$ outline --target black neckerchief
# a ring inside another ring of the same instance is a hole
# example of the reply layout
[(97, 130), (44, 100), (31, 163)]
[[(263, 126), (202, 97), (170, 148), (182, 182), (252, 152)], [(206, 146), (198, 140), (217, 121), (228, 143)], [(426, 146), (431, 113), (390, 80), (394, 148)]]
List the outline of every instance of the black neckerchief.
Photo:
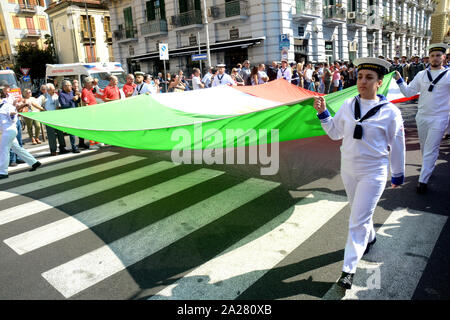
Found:
[(141, 85), (139, 89), (137, 89), (138, 95), (140, 95), (140, 93), (143, 87), (144, 83), (145, 82), (141, 83)]
[(355, 97), (355, 108), (354, 112), (355, 118), (357, 121), (354, 132), (353, 138), (356, 139), (362, 139), (363, 133), (363, 129), (361, 123), (365, 120), (371, 117), (376, 114), (381, 107), (389, 103), (388, 101), (384, 100), (380, 103), (371, 109), (361, 118), (361, 113), (359, 100), (359, 96)]
[(219, 73), (217, 76), (217, 77), (219, 81), (220, 85), (222, 82), (222, 80), (225, 74), (222, 74), (221, 78)]
[(441, 80), (448, 70), (449, 69), (446, 69), (437, 76), (436, 79), (433, 80), (432, 77), (430, 70), (431, 69), (427, 69), (427, 75), (431, 83), (428, 90), (430, 92), (434, 91), (433, 90), (435, 85)]

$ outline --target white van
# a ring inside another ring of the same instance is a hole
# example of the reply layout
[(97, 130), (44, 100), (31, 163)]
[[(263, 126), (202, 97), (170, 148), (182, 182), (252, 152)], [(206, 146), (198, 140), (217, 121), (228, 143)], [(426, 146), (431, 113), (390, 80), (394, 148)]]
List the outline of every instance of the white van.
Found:
[[(105, 63), (84, 63), (62, 64), (46, 64), (46, 83), (54, 83), (58, 90), (62, 88), (61, 84), (63, 80), (72, 80), (77, 79), (82, 89), (84, 77), (90, 76), (99, 80), (98, 86), (103, 90), (109, 83), (109, 78), (112, 74), (118, 78), (118, 87), (122, 89), (123, 86), (126, 82), (126, 74), (120, 63), (116, 62), (109, 62)], [(103, 102), (99, 98), (97, 102)], [(121, 91), (121, 95), (124, 93)]]

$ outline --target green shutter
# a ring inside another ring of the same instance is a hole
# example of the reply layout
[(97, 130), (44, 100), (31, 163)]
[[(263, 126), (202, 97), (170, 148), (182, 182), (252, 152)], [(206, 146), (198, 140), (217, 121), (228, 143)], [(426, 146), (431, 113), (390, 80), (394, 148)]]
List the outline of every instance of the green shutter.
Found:
[(148, 21), (156, 20), (155, 19), (155, 11), (154, 0), (151, 0), (146, 2), (147, 20)]
[(125, 24), (126, 36), (127, 38), (131, 38), (134, 37), (133, 26), (132, 10), (131, 7), (129, 7), (123, 9), (124, 15)]

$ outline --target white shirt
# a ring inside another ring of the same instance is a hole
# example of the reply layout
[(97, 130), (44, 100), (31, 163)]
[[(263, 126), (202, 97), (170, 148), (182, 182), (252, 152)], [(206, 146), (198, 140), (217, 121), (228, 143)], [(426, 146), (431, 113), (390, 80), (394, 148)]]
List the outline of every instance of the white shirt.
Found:
[(307, 81), (310, 82), (312, 82), (313, 70), (311, 69), (307, 69), (305, 72), (305, 76)]
[[(408, 86), (402, 79), (397, 81), (401, 91), (406, 97), (409, 97), (420, 93), (418, 104), (418, 115), (427, 116), (448, 116), (450, 109), (450, 71), (447, 71), (446, 75), (435, 85), (433, 91), (429, 92), (428, 90), (431, 83), (427, 75), (427, 71), (423, 70), (418, 73)], [(441, 70), (431, 70), (432, 79), (434, 80), (440, 73), (446, 70), (445, 68)]]
[(150, 94), (152, 93), (152, 89), (151, 89), (150, 85), (149, 85), (145, 82), (142, 83), (137, 85), (132, 95), (133, 96), (145, 94), (148, 92)]
[[(354, 115), (354, 102), (355, 98), (350, 98), (345, 101), (334, 117), (330, 116), (321, 120), (322, 126), (325, 131), (332, 140), (338, 140), (343, 139), (341, 148), (341, 161), (343, 168), (348, 168), (351, 170), (364, 170), (369, 172), (389, 163), (389, 154), (391, 162), (391, 172), (393, 177), (401, 176), (405, 171), (405, 145), (403, 121), (400, 110), (394, 104), (390, 103), (385, 105), (373, 116), (363, 121), (361, 124), (363, 128), (363, 134), (362, 139), (353, 139), (356, 122)], [(372, 108), (381, 102), (378, 100), (370, 100), (360, 99), (361, 118)]]
[(208, 72), (202, 79), (202, 81), (205, 85), (205, 87), (210, 87), (212, 74)]
[[(258, 84), (262, 84), (266, 83), (267, 80), (268, 82), (268, 77), (265, 71), (258, 71)], [(265, 82), (263, 79), (264, 77), (266, 80)]]
[(229, 85), (234, 85), (235, 83), (231, 77), (231, 76), (225, 73), (221, 75), (219, 74), (217, 74), (214, 78), (214, 79), (212, 83), (212, 87), (224, 85), (231, 84)]
[(194, 76), (192, 78), (192, 82), (193, 88), (194, 90), (201, 89), (202, 89), (201, 84), (200, 86), (201, 82), (200, 77)]
[(286, 69), (280, 68), (278, 69), (277, 78), (278, 79), (283, 78), (289, 82), (291, 82), (292, 74), (291, 68), (289, 67), (284, 68)]
[[(17, 123), (17, 111), (15, 107), (4, 99), (4, 100), (0, 101), (0, 105), (3, 104), (0, 109), (0, 127), (1, 131), (2, 131), (12, 126), (15, 126), (16, 121)], [(16, 113), (11, 119), (11, 113), (12, 113), (14, 112)]]

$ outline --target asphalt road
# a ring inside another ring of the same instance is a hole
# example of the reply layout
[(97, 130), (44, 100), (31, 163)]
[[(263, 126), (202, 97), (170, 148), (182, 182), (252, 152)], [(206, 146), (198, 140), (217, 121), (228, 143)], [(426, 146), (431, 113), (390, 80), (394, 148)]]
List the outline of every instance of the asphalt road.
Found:
[[(386, 188), (374, 215), (378, 241), (373, 250), (361, 263), (354, 291), (345, 293), (336, 292), (334, 284), (340, 275), (350, 211), (339, 173), (340, 158), (339, 143), (323, 137), (281, 143), (279, 169), (277, 175), (261, 176), (261, 165), (176, 165), (171, 162), (170, 152), (135, 150), (109, 147), (76, 155), (48, 157), (47, 150), (26, 144), (45, 164), (34, 173), (28, 173), (24, 167), (15, 168), (8, 179), (0, 182), (0, 299), (100, 300), (117, 299), (254, 299), (258, 300), (373, 299), (450, 299), (450, 269), (449, 180), (450, 140), (443, 140), (439, 159), (426, 195), (417, 195), (415, 191), (421, 162), (414, 117), (417, 104), (399, 104), (405, 120), (407, 148), (405, 185), (398, 189)], [(368, 283), (375, 284), (375, 288), (367, 288)]]

